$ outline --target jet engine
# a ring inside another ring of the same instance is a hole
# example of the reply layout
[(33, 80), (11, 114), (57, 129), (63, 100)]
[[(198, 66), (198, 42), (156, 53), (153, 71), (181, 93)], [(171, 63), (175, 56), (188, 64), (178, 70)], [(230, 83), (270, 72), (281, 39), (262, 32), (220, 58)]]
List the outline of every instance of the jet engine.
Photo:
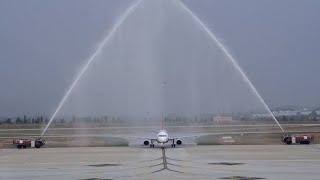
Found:
[(145, 140), (143, 144), (146, 146), (147, 146), (151, 143), (147, 140)]
[(177, 138), (176, 144), (178, 145), (182, 145), (182, 140), (178, 139)]

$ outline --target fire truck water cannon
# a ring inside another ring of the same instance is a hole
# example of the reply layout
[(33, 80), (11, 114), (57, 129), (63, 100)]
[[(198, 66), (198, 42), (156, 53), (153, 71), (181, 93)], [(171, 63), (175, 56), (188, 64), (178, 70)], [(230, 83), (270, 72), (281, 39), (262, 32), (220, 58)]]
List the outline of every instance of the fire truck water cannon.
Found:
[(292, 144), (310, 144), (312, 141), (313, 143), (314, 137), (310, 135), (286, 135), (282, 138), (282, 142), (283, 142), (289, 145)]
[(38, 148), (39, 148), (45, 145), (45, 140), (41, 140), (40, 138), (35, 140), (29, 139), (14, 139), (13, 141), (13, 145), (17, 147), (18, 149), (22, 148), (26, 149), (24, 148), (30, 147), (35, 148), (33, 147)]

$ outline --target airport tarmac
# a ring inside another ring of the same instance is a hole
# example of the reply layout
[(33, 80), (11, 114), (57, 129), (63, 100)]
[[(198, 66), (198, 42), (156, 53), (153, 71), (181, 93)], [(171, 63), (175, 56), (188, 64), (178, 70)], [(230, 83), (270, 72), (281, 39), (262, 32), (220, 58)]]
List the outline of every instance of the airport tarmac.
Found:
[[(163, 152), (161, 148), (136, 147), (80, 147), (58, 148), (24, 149), (0, 149), (0, 179), (236, 179), (240, 180), (267, 179), (278, 180), (291, 179), (319, 179), (320, 175), (320, 145), (314, 144), (312, 145), (233, 145), (199, 146), (193, 145), (174, 148), (166, 148), (164, 152), (166, 158), (163, 159)], [(164, 169), (164, 161), (167, 168)]]

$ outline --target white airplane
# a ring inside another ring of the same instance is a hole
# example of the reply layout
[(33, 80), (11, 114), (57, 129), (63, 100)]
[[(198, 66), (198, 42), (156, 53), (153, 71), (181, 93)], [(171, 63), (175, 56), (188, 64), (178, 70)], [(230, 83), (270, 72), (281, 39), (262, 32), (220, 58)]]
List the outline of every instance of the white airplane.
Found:
[(156, 138), (144, 138), (146, 139), (143, 144), (147, 146), (150, 145), (150, 148), (154, 148), (155, 145), (153, 144), (156, 142), (158, 143), (163, 147), (165, 143), (172, 142), (171, 147), (176, 147), (176, 145), (182, 145), (182, 140), (178, 138), (169, 138), (168, 132), (166, 130), (162, 129), (158, 132), (158, 133)]
[(140, 137), (137, 138), (144, 139), (146, 140), (142, 143), (146, 146), (150, 145), (150, 148), (154, 148), (155, 147), (154, 143), (156, 142), (160, 144), (162, 148), (164, 145), (165, 144), (171, 142), (171, 147), (176, 147), (176, 145), (182, 145), (182, 141), (181, 138), (193, 137), (197, 137), (195, 136), (187, 136), (181, 137), (169, 138), (168, 132), (163, 128), (163, 124), (162, 126), (162, 130), (161, 128), (157, 134), (156, 138), (152, 138)]

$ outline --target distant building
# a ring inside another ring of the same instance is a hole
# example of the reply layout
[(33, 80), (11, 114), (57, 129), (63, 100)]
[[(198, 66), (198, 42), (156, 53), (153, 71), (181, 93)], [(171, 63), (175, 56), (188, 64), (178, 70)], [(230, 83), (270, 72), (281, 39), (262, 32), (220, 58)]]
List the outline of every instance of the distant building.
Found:
[(251, 115), (255, 118), (265, 118), (272, 117), (272, 115), (270, 114), (253, 114)]
[(304, 115), (309, 115), (313, 112), (310, 110), (304, 110), (299, 112), (301, 113), (299, 114)]
[(279, 110), (281, 111), (272, 111), (273, 115), (276, 116), (294, 116), (299, 115), (297, 114), (301, 111), (284, 110), (286, 111)]
[[(312, 110), (306, 109), (302, 110), (284, 110), (272, 111), (272, 114), (277, 117), (285, 116), (289, 116), (306, 115), (310, 115), (312, 112)], [(252, 114), (253, 117), (271, 117), (271, 114)], [(320, 111), (316, 111), (318, 115), (320, 115)]]
[(216, 114), (218, 115), (214, 117), (213, 120), (214, 123), (220, 123), (224, 124), (225, 123), (229, 123), (233, 121), (232, 117), (227, 117), (222, 115), (224, 114), (218, 113), (220, 114)]

